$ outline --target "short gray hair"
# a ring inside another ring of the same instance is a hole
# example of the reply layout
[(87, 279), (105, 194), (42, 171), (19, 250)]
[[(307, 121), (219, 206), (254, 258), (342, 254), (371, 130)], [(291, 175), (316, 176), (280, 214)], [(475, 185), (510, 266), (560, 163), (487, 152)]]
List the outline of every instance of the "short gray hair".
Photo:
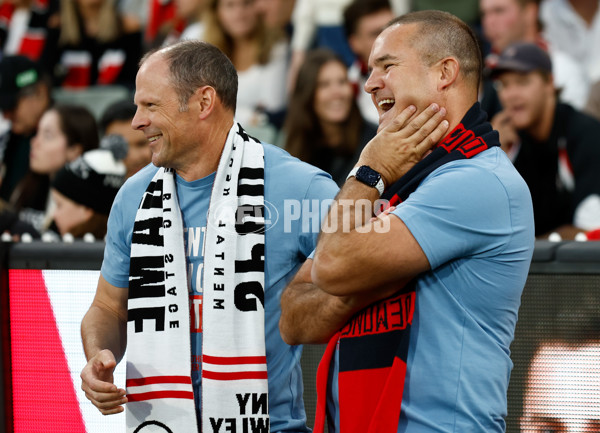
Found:
[(199, 40), (185, 40), (147, 53), (141, 58), (140, 65), (144, 63), (149, 57), (157, 52), (164, 57), (169, 66), (171, 83), (178, 96), (181, 111), (186, 111), (189, 99), (195, 92), (199, 88), (207, 85), (213, 87), (225, 107), (235, 112), (237, 99), (238, 81), (237, 71), (227, 56), (214, 45)]
[(457, 17), (447, 12), (435, 10), (424, 10), (409, 13), (400, 16), (391, 21), (388, 26), (407, 24), (415, 24), (419, 25), (419, 31), (410, 42), (421, 54), (421, 58), (426, 65), (430, 66), (447, 57), (453, 57), (457, 59), (462, 73), (466, 80), (475, 85), (477, 91), (481, 80), (483, 64), (481, 52), (478, 40), (472, 29), (465, 23)]

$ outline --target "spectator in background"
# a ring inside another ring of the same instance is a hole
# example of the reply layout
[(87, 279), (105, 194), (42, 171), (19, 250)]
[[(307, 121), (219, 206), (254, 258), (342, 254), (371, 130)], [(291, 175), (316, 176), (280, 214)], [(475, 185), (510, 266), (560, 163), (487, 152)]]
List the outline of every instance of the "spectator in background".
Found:
[(373, 43), (383, 28), (395, 17), (388, 0), (355, 0), (344, 10), (344, 23), (345, 33), (351, 48), (356, 57), (348, 72), (349, 79), (354, 86), (358, 105), (362, 115), (365, 119), (374, 124), (378, 124), (379, 120), (378, 111), (372, 101), (371, 95), (364, 90), (364, 85), (368, 78), (369, 72), (367, 64)]
[(60, 25), (49, 30), (48, 39), (41, 57), (41, 63), (46, 66), (53, 77), (55, 85), (71, 89), (80, 89), (95, 85), (122, 85), (130, 88), (134, 87), (137, 65), (142, 53), (142, 35), (137, 23), (131, 24), (118, 13), (115, 0), (61, 0), (60, 5)]
[[(548, 51), (552, 61), (554, 81), (556, 88), (561, 89), (560, 99), (578, 109), (582, 109), (586, 102), (589, 89), (588, 78), (581, 66), (565, 51), (547, 42), (540, 33), (539, 12), (538, 0), (479, 0), (482, 28), (484, 36), (491, 43), (491, 52), (485, 59), (488, 68), (493, 68), (498, 56), (508, 45), (518, 42), (526, 42), (535, 43), (542, 48)], [(489, 113), (491, 117), (495, 112)]]
[(296, 0), (256, 0), (256, 6), (266, 26), (273, 31), (282, 32), (287, 38), (291, 38), (292, 32), (292, 15), (295, 5)]
[(55, 204), (52, 217), (61, 235), (68, 233), (79, 239), (89, 232), (97, 239), (102, 239), (106, 236), (108, 218), (113, 201), (120, 187), (125, 179), (126, 168), (122, 161), (127, 153), (125, 142), (109, 141), (103, 141), (102, 147), (87, 152), (72, 162), (68, 163), (57, 173), (52, 181), (51, 195)]
[(35, 133), (42, 114), (51, 106), (51, 83), (49, 77), (45, 75), (38, 64), (23, 56), (6, 56), (0, 60), (0, 107), (2, 114), (10, 123), (10, 130), (0, 137), (0, 159), (1, 163), (0, 178), (0, 199), (8, 201), (14, 189), (26, 174), (29, 166), (30, 141)]
[(40, 56), (46, 40), (48, 25), (58, 18), (54, 14), (58, 2), (54, 0), (7, 0), (0, 3), (0, 58), (4, 55), (22, 55), (34, 60), (38, 60)]
[(184, 23), (176, 17), (176, 8), (174, 0), (147, 0), (147, 13), (143, 39), (145, 48), (150, 49), (158, 47), (165, 44), (165, 41), (173, 31), (179, 32), (183, 30)]
[[(203, 13), (207, 6), (208, 0), (174, 0), (175, 4), (175, 14), (178, 19), (183, 21), (183, 28), (178, 39), (201, 39), (204, 32), (204, 25), (202, 21)], [(167, 39), (166, 45), (175, 41)]]
[(235, 120), (245, 125), (249, 132), (254, 132), (255, 128), (271, 124), (278, 128), (277, 120), (286, 107), (286, 84), (288, 57), (288, 46), (285, 40), (279, 38), (280, 34), (269, 31), (260, 17), (253, 0), (211, 0), (205, 14), (205, 30), (203, 40), (216, 46), (230, 58), (238, 73), (239, 83)]
[(543, 25), (544, 36), (556, 48), (568, 53), (582, 66), (590, 82), (594, 82), (600, 79), (600, 32), (600, 1), (596, 0), (543, 0), (540, 5), (540, 19)]
[(73, 161), (86, 151), (97, 148), (99, 143), (96, 121), (91, 113), (86, 109), (80, 106), (58, 105), (47, 110), (41, 118), (36, 135), (32, 139), (29, 165), (31, 169), (15, 189), (11, 197), (10, 202), (19, 213), (20, 219), (30, 224), (40, 233), (51, 226), (51, 202), (49, 193), (51, 181), (59, 170), (68, 162)]
[(539, 343), (529, 366), (524, 392), (523, 413), (520, 422), (521, 432), (526, 433), (549, 432), (598, 432), (600, 428), (600, 319), (597, 312), (597, 296), (584, 309), (573, 314), (559, 313), (550, 325), (539, 331), (544, 336)]
[(293, 32), (291, 43), (292, 54), (288, 80), (288, 88), (293, 90), (298, 71), (302, 64), (307, 51), (313, 48), (328, 48), (339, 54), (347, 66), (351, 65), (354, 60), (354, 56), (344, 34), (343, 21), (343, 11), (350, 4), (351, 0), (296, 0), (294, 11), (292, 16)]
[(100, 129), (105, 138), (117, 142), (119, 137), (126, 142), (126, 155), (123, 161), (126, 168), (126, 178), (130, 177), (151, 162), (151, 152), (148, 141), (142, 131), (134, 130), (131, 125), (137, 109), (136, 105), (128, 99), (115, 102), (108, 107), (104, 112), (100, 120)]
[(505, 49), (492, 72), (498, 84), (498, 92), (504, 111), (492, 118), (492, 123), (499, 132), (502, 146), (528, 185), (531, 192), (534, 208), (536, 237), (544, 237), (553, 232), (559, 233), (563, 239), (573, 239), (577, 232), (594, 230), (600, 227), (600, 177), (597, 172), (600, 165), (600, 122), (568, 105), (558, 101), (554, 86), (551, 61), (547, 53), (535, 44), (527, 43), (516, 43)]
[(347, 69), (342, 59), (330, 50), (319, 49), (308, 52), (299, 74), (294, 91), (291, 97), (284, 129), (286, 137), (285, 147), (288, 152), (302, 160), (318, 167), (331, 174), (333, 179), (339, 185), (343, 184), (348, 174), (357, 162), (363, 147), (377, 133), (377, 126), (368, 122), (362, 118), (354, 97), (352, 86), (348, 79)]

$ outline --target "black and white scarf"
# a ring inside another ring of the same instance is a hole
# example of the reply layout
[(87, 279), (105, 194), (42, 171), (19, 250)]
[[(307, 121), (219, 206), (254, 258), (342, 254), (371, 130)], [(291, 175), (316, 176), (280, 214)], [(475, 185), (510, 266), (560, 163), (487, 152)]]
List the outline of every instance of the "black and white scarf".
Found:
[[(269, 430), (267, 374), (264, 323), (264, 151), (261, 143), (247, 135), (239, 124), (234, 124), (229, 133), (219, 164), (212, 191), (208, 214), (204, 266), (202, 373), (202, 432)], [(132, 238), (128, 312), (127, 409), (127, 430), (132, 433), (159, 432), (186, 433), (198, 431), (191, 376), (190, 314), (182, 219), (177, 198), (174, 170), (161, 168), (150, 182), (137, 211)]]

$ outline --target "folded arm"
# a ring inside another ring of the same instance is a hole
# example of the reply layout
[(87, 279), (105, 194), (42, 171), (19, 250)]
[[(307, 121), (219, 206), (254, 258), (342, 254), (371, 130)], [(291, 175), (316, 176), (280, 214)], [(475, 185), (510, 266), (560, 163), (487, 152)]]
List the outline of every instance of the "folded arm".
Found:
[(312, 283), (311, 274), (313, 259), (307, 259), (283, 293), (281, 300), (281, 317), (279, 325), (281, 336), (287, 344), (316, 344), (325, 343), (356, 313), (372, 303), (391, 295), (402, 287), (406, 283), (399, 281), (384, 288), (351, 296), (337, 296), (328, 294)]

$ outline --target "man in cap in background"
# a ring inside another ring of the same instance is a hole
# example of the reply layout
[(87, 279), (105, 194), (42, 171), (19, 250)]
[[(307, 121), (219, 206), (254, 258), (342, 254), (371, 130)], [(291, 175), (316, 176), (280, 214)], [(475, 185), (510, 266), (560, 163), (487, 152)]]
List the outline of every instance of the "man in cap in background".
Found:
[(129, 98), (116, 101), (107, 107), (103, 113), (99, 123), (100, 131), (104, 136), (103, 141), (115, 141), (124, 140), (127, 149), (127, 153), (123, 161), (126, 167), (126, 178), (128, 178), (143, 168), (151, 162), (152, 154), (148, 141), (142, 131), (133, 129), (131, 124), (136, 112), (137, 106)]
[(39, 121), (44, 111), (51, 106), (51, 83), (40, 66), (24, 56), (5, 56), (0, 61), (0, 109), (4, 118), (10, 122), (10, 129), (0, 137), (0, 199), (8, 200), (14, 188), (27, 171), (29, 164), (30, 141), (35, 133)]
[(492, 71), (492, 76), (497, 82), (498, 95), (504, 110), (492, 118), (492, 124), (500, 133), (501, 144), (530, 188), (533, 202), (537, 237), (544, 237), (555, 231), (564, 239), (573, 239), (578, 232), (587, 232), (600, 228), (600, 178), (597, 174), (597, 168), (600, 164), (600, 122), (566, 104), (559, 102), (554, 84), (551, 60), (547, 53), (533, 43), (517, 43), (509, 46), (502, 52), (495, 67)]

